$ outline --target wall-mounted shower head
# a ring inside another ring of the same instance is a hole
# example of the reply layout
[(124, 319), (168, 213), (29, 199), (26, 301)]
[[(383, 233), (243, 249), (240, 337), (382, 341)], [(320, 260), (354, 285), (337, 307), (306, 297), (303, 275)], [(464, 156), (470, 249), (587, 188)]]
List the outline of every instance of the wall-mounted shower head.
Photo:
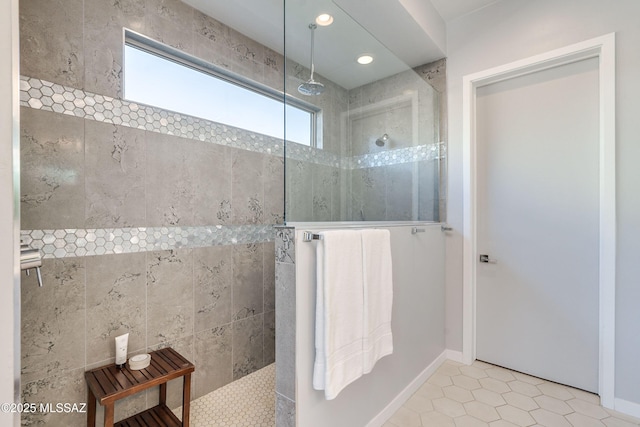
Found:
[(298, 90), (301, 94), (311, 96), (319, 95), (323, 93), (325, 89), (323, 84), (314, 80), (314, 33), (317, 25), (313, 23), (308, 26), (311, 31), (311, 60), (310, 69), (311, 71), (309, 80), (299, 85)]
[(388, 134), (385, 133), (382, 137), (378, 138), (375, 142), (377, 146), (382, 147), (389, 141), (389, 137)]

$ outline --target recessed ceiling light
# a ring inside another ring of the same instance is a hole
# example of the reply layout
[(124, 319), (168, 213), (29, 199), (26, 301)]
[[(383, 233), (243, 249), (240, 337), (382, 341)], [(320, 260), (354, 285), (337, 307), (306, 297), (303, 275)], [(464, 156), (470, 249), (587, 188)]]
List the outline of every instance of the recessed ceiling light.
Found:
[(362, 55), (357, 58), (357, 62), (362, 65), (366, 65), (372, 63), (373, 61), (373, 57), (370, 55)]
[(324, 13), (319, 15), (318, 15), (315, 20), (316, 23), (321, 26), (327, 26), (333, 23), (334, 18), (330, 14)]

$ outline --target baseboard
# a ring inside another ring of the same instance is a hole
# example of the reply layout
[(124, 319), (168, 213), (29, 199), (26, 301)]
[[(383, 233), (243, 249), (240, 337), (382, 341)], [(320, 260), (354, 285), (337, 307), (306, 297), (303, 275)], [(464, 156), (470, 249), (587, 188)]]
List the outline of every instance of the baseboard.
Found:
[(614, 398), (614, 410), (621, 413), (640, 419), (640, 404), (632, 402), (617, 398)]
[(451, 360), (459, 363), (463, 363), (463, 355), (461, 351), (447, 350), (446, 351), (446, 359)]
[(449, 350), (445, 350), (406, 387), (375, 417), (365, 426), (368, 427), (382, 427), (390, 417), (402, 406), (439, 367), (443, 363), (449, 358)]

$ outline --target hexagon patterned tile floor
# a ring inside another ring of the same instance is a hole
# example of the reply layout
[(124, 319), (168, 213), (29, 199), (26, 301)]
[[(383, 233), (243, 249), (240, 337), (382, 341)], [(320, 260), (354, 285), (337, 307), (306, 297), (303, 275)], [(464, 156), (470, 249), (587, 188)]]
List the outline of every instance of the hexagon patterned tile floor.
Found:
[[(194, 427), (275, 427), (275, 363), (231, 383), (191, 402), (190, 425)], [(181, 408), (177, 408), (173, 411), (180, 418)]]
[(382, 427), (511, 427), (515, 426), (576, 427), (640, 427), (640, 420), (602, 408), (598, 396), (584, 391), (561, 385), (478, 361), (469, 366), (447, 360), (421, 387)]

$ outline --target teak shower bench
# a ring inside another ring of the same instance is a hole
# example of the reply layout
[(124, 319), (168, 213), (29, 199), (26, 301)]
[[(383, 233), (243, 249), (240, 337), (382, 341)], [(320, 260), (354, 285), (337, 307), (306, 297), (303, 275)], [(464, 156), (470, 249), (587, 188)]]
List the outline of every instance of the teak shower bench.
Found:
[[(151, 365), (141, 370), (130, 370), (127, 365), (122, 370), (111, 364), (85, 372), (85, 377), (88, 387), (88, 404), (87, 427), (95, 427), (96, 415), (96, 400), (105, 407), (104, 416), (104, 427), (114, 427), (114, 405), (116, 401), (155, 386), (160, 386), (159, 405), (119, 422), (115, 426), (121, 427), (138, 426), (189, 427), (191, 373), (195, 371), (195, 366), (171, 348), (165, 348), (150, 353), (151, 357)], [(183, 388), (182, 423), (166, 405), (167, 381), (184, 376)]]

